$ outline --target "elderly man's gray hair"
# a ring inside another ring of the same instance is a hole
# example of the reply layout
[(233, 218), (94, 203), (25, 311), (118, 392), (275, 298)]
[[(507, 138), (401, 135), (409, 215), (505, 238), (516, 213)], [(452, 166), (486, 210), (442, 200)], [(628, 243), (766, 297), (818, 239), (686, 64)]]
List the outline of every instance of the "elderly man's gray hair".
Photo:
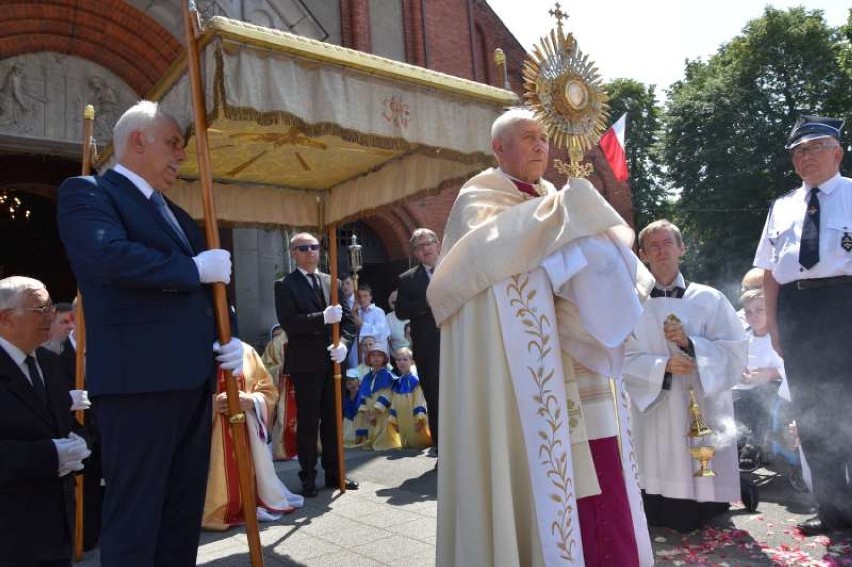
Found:
[(163, 117), (176, 122), (172, 116), (159, 110), (158, 103), (146, 100), (140, 100), (123, 114), (116, 123), (113, 130), (113, 142), (116, 158), (120, 161), (125, 154), (131, 133), (135, 131), (146, 132), (147, 139), (152, 140), (148, 132), (152, 124), (159, 118)]
[(36, 292), (47, 287), (40, 281), (32, 278), (21, 276), (10, 276), (0, 280), (0, 310), (10, 310), (19, 307), (22, 303), (25, 296), (30, 293)]
[(520, 122), (534, 122), (539, 123), (534, 113), (528, 109), (517, 107), (508, 110), (497, 118), (492, 124), (491, 133), (491, 141), (501, 138), (504, 133)]

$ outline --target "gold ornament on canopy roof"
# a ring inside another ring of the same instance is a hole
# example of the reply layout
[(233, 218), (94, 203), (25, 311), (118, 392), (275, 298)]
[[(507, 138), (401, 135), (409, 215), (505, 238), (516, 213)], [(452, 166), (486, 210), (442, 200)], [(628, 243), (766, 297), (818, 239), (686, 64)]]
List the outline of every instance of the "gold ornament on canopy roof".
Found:
[(556, 160), (556, 167), (562, 173), (573, 176), (586, 177), (592, 172), (592, 165), (580, 165), (586, 150), (597, 144), (607, 125), (609, 105), (597, 67), (579, 48), (573, 34), (565, 34), (561, 22), (566, 17), (557, 3), (555, 9), (549, 12), (557, 18), (557, 28), (551, 31), (549, 36), (543, 37), (525, 61), (523, 73), (526, 104), (530, 107), (544, 126), (553, 145), (567, 149), (572, 163), (568, 165)]

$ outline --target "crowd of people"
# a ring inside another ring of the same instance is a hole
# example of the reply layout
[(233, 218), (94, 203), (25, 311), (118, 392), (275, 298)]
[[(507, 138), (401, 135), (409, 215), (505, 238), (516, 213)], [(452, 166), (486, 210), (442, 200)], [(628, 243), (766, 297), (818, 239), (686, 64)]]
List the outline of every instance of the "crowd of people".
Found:
[[(510, 109), (495, 121), (490, 135), (497, 166), (475, 176), (462, 187), (442, 233), (419, 227), (409, 241), (417, 265), (400, 275), (385, 312), (375, 304), (369, 283), (334, 279), (319, 270), (321, 247), (316, 235), (301, 231), (288, 242), (295, 269), (274, 284), (277, 320), (262, 356), (236, 337), (220, 345), (214, 324), (210, 284), (229, 283), (232, 264), (227, 250), (205, 250), (200, 232), (188, 214), (161, 194), (173, 184), (186, 151), (178, 123), (144, 100), (120, 117), (113, 132), (117, 165), (103, 176), (71, 178), (59, 190), (59, 231), (82, 293), (86, 324), (86, 391), (75, 388), (76, 343), (72, 305), (53, 304), (44, 283), (18, 275), (0, 280), (0, 513), (7, 528), (0, 532), (0, 565), (56, 567), (69, 565), (74, 529), (72, 479), (82, 469), (88, 481), (87, 547), (99, 544), (102, 566), (194, 565), (201, 526), (219, 531), (244, 522), (242, 503), (233, 491), (234, 458), (225, 383), (228, 371), (237, 377), (255, 479), (257, 519), (274, 522), (326, 488), (359, 489), (338, 461), (338, 444), (372, 450), (439, 448), (437, 562), (441, 566), (511, 564), (652, 565), (649, 525), (687, 532), (700, 528), (742, 497), (741, 475), (764, 462), (784, 403), (793, 420), (819, 514), (798, 525), (805, 535), (852, 529), (852, 450), (840, 442), (848, 433), (850, 351), (843, 343), (852, 313), (852, 180), (841, 176), (841, 120), (805, 115), (795, 124), (786, 145), (802, 185), (774, 202), (739, 300), (740, 312), (715, 288), (687, 280), (680, 268), (687, 241), (678, 226), (663, 218), (644, 227), (637, 235), (586, 179), (572, 179), (559, 191), (542, 177), (549, 163), (546, 130), (528, 109)], [(292, 493), (277, 476), (273, 459), (298, 459), (300, 494)], [(72, 417), (80, 409), (90, 416), (81, 424)], [(333, 378), (340, 367), (346, 378), (342, 385)]]

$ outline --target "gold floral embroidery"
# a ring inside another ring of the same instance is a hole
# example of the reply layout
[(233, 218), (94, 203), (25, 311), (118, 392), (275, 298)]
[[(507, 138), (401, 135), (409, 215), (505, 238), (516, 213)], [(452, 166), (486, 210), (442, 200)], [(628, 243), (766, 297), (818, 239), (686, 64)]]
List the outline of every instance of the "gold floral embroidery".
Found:
[[(626, 390), (622, 389), (620, 390), (621, 396), (621, 406), (623, 410), (623, 414), (628, 421), (625, 428), (627, 441), (629, 446), (628, 457), (631, 470), (633, 473), (636, 486), (639, 486), (638, 464), (636, 458), (636, 453), (635, 446), (629, 421), (630, 411), (629, 406), (630, 402), (628, 398)], [(644, 502), (640, 499), (639, 504), (640, 510), (644, 511)]]
[(546, 473), (554, 491), (547, 496), (561, 506), (551, 524), (551, 535), (557, 538), (556, 546), (560, 551), (560, 556), (567, 561), (574, 561), (574, 554), (578, 545), (575, 539), (576, 529), (572, 521), (573, 507), (570, 502), (575, 501), (573, 481), (568, 472), (568, 449), (557, 436), (557, 431), (567, 425), (563, 422), (567, 413), (570, 419), (570, 408), (562, 408), (549, 384), (554, 377), (555, 369), (546, 365), (545, 357), (552, 352), (552, 338), (556, 332), (550, 319), (545, 315), (539, 313), (533, 302), (537, 294), (535, 289), (528, 290), (529, 278), (527, 274), (512, 276), (512, 283), (507, 286), (508, 303), (515, 309), (515, 316), (524, 328), (524, 333), (530, 336), (526, 351), (532, 355), (532, 364), (527, 366), (529, 376), (536, 384), (538, 393), (533, 397), (533, 401), (538, 407), (536, 413), (542, 420), (538, 435), (541, 440), (538, 448), (539, 464), (546, 468)]

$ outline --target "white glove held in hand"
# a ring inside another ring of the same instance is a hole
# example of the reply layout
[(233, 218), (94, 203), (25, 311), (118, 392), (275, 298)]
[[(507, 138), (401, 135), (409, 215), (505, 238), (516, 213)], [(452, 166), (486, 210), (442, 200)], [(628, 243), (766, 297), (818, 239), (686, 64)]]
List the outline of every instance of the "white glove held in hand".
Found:
[(86, 390), (70, 390), (69, 392), (72, 402), (70, 410), (73, 411), (90, 409), (91, 403)]
[(230, 283), (231, 265), (230, 253), (226, 250), (220, 249), (212, 249), (202, 252), (193, 258), (198, 270), (199, 276), (201, 283), (213, 283), (220, 282), (226, 284)]
[(243, 343), (237, 338), (232, 338), (228, 344), (220, 345), (218, 341), (214, 342), (213, 347), (213, 351), (219, 355), (215, 357), (222, 369), (229, 370), (234, 374), (242, 374), (243, 352)]
[(341, 363), (345, 360), (347, 353), (347, 348), (343, 344), (339, 343), (336, 345), (329, 345), (327, 348), (330, 354), (330, 357), (333, 362)]
[(342, 319), (342, 307), (339, 305), (329, 305), (323, 312), (323, 318), (325, 324), (331, 324), (340, 322)]
[(70, 433), (67, 438), (55, 439), (52, 440), (57, 450), (58, 462), (58, 476), (62, 477), (73, 471), (78, 471), (83, 469), (82, 460), (88, 457), (91, 453), (83, 439), (74, 433)]

